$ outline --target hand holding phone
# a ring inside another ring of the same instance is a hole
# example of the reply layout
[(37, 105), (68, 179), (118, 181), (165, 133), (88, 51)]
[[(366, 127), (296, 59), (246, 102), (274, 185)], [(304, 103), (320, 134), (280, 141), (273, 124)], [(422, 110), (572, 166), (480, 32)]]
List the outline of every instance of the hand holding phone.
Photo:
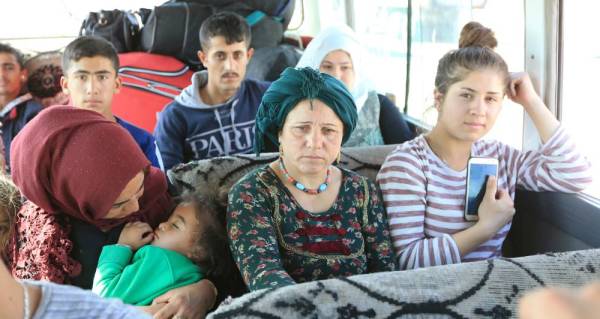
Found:
[(511, 220), (514, 215), (515, 211), (513, 202), (508, 192), (502, 189), (497, 189), (497, 184), (496, 177), (490, 176), (487, 181), (485, 186), (485, 194), (478, 209), (479, 227), (481, 229), (491, 238), (505, 225)]
[(465, 205), (464, 218), (469, 221), (475, 221), (479, 219), (478, 214), (478, 210), (486, 192), (486, 183), (489, 177), (492, 176), (496, 178), (498, 173), (498, 160), (495, 158), (473, 157), (469, 159), (467, 166), (467, 180)]

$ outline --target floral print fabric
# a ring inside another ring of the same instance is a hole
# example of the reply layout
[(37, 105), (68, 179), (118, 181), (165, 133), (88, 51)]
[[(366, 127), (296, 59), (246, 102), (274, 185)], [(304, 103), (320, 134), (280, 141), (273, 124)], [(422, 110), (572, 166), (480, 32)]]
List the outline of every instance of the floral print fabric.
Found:
[(63, 284), (69, 283), (69, 278), (79, 275), (82, 266), (69, 256), (74, 245), (68, 237), (70, 229), (63, 215), (50, 214), (28, 200), (23, 205), (16, 218), (15, 232), (11, 238), (8, 248), (11, 267), (13, 276), (20, 279), (43, 280)]
[(228, 230), (232, 252), (244, 279), (250, 290), (289, 285), (302, 282), (381, 271), (394, 270), (394, 259), (385, 212), (380, 194), (374, 183), (353, 172), (342, 169), (342, 184), (337, 198), (333, 205), (325, 212), (313, 213), (302, 208), (268, 165), (250, 173), (235, 184), (229, 194), (228, 213)]

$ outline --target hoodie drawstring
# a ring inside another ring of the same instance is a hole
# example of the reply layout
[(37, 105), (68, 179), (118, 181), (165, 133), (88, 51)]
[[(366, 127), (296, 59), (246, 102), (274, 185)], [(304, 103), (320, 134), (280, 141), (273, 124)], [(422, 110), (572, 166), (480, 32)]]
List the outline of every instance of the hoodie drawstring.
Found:
[[(230, 143), (225, 143), (229, 140), (226, 136), (226, 133), (222, 122), (218, 108), (214, 109), (215, 118), (218, 123), (221, 136), (223, 140), (224, 146), (224, 155), (231, 155), (231, 147)], [(235, 123), (235, 107), (238, 103), (237, 98), (232, 104), (230, 112), (230, 123), (233, 133), (233, 139), (237, 138), (236, 137), (238, 132)]]

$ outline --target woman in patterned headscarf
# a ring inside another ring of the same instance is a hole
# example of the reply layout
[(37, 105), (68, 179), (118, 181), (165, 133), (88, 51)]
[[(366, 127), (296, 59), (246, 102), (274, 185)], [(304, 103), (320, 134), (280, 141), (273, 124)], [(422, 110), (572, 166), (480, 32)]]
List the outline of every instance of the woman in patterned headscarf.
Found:
[(331, 165), (339, 158), (341, 146), (351, 135), (357, 120), (356, 108), (352, 96), (341, 82), (330, 76), (309, 68), (299, 69), (288, 68), (267, 90), (257, 113), (255, 149), (258, 154), (268, 143), (279, 147), (280, 157), (275, 161), (245, 176), (230, 191), (228, 210), (228, 229), (232, 251), (244, 279), (250, 290), (282, 286), (313, 280), (395, 269), (385, 214), (380, 195), (374, 184), (358, 174)]
[(327, 28), (322, 31), (310, 42), (298, 63), (296, 67), (310, 67), (333, 76), (344, 83), (352, 95), (357, 108), (358, 120), (355, 130), (345, 146), (363, 146), (402, 143), (413, 138), (413, 133), (396, 105), (385, 96), (377, 93), (368, 73), (367, 63), (368, 57), (367, 52), (359, 42), (354, 31), (345, 25), (335, 25)]

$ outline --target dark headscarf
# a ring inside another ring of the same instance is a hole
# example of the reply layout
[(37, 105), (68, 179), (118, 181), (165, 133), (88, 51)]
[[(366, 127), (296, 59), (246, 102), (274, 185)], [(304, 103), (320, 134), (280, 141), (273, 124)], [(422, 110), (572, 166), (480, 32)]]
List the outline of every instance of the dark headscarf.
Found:
[[(53, 262), (52, 257), (65, 259), (69, 254), (71, 243), (68, 237), (69, 225), (60, 224), (62, 214), (78, 219), (102, 229), (108, 229), (132, 220), (143, 220), (155, 226), (168, 215), (171, 204), (164, 175), (161, 171), (152, 167), (130, 134), (117, 124), (92, 111), (66, 106), (52, 106), (41, 112), (17, 135), (12, 144), (11, 158), (13, 179), (29, 202), (23, 208), (37, 211), (17, 215), (17, 237), (26, 235), (35, 237), (13, 243), (20, 245), (13, 258), (31, 259), (26, 254), (40, 253), (42, 259), (47, 257)], [(122, 219), (103, 219), (127, 184), (142, 170), (146, 171), (143, 196), (139, 200), (140, 210)], [(71, 275), (72, 267), (66, 264), (76, 264), (71, 260), (61, 260), (58, 266)]]
[(263, 97), (256, 116), (256, 128), (254, 148), (257, 155), (263, 150), (266, 143), (265, 137), (276, 146), (279, 146), (278, 134), (282, 127), (289, 112), (301, 101), (307, 99), (318, 99), (331, 108), (341, 120), (344, 126), (344, 132), (342, 144), (347, 141), (356, 125), (358, 115), (353, 98), (342, 82), (329, 75), (307, 67), (298, 69), (288, 68), (282, 73), (280, 78), (271, 84)]
[(131, 180), (142, 170), (149, 170), (144, 182), (145, 191), (140, 201), (140, 210), (135, 214), (150, 217), (158, 212), (150, 204), (156, 200), (157, 195), (166, 192), (166, 180), (162, 172), (151, 168), (149, 162), (129, 133), (117, 124), (92, 111), (66, 106), (56, 106), (42, 112), (37, 116), (17, 135), (12, 144), (11, 158), (13, 179), (25, 197), (46, 211), (53, 214), (62, 213), (100, 227), (111, 227), (115, 225), (122, 224), (124, 220), (107, 221), (103, 219), (127, 184)]

